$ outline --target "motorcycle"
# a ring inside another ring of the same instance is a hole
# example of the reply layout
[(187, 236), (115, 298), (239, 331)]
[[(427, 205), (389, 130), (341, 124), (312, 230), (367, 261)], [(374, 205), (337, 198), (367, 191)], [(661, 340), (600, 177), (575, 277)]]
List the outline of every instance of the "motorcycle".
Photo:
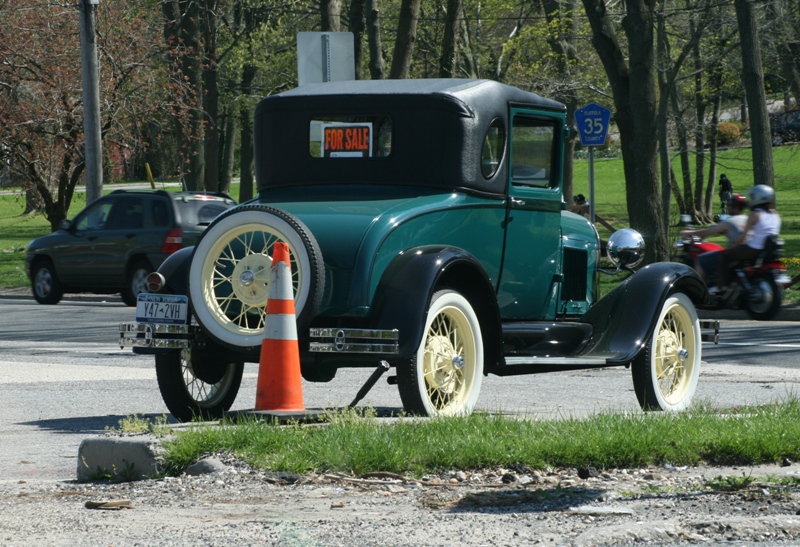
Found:
[[(729, 287), (723, 292), (710, 294), (710, 303), (699, 307), (706, 309), (744, 309), (751, 318), (758, 320), (769, 320), (775, 317), (782, 303), (784, 290), (791, 282), (786, 269), (779, 259), (783, 256), (783, 240), (776, 236), (770, 236), (767, 240), (764, 251), (754, 260), (740, 262), (731, 266), (732, 273)], [(694, 269), (698, 255), (708, 252), (724, 250), (719, 244), (706, 241), (694, 235), (687, 235), (672, 244), (680, 261)]]

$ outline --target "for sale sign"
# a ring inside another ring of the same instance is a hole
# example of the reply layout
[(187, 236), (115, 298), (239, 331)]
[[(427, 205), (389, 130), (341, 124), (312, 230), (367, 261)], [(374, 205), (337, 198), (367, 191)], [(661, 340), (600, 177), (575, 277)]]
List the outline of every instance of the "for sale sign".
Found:
[(322, 144), (321, 155), (323, 158), (372, 157), (372, 123), (338, 124), (322, 124)]

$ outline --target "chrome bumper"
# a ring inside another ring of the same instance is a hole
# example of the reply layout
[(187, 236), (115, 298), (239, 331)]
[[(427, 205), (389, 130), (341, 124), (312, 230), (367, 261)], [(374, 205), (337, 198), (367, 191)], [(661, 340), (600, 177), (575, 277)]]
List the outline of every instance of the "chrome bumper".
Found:
[(120, 348), (131, 347), (139, 347), (159, 349), (182, 349), (191, 347), (196, 337), (196, 327), (192, 325), (174, 325), (151, 323), (120, 323), (119, 328), (119, 340)]
[(399, 354), (399, 333), (398, 329), (388, 330), (320, 328), (311, 328), (309, 334), (311, 340), (309, 348), (310, 352), (329, 353), (351, 353), (386, 354), (395, 355)]

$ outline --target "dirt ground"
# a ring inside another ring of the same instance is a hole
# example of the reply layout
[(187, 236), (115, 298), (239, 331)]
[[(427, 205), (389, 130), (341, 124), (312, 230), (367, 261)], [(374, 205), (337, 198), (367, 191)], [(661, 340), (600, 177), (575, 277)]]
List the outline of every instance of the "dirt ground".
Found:
[(800, 543), (800, 466), (762, 466), (754, 468), (658, 468), (627, 470), (566, 469), (536, 472), (526, 468), (450, 472), (417, 480), (390, 474), (355, 477), (325, 474), (310, 476), (262, 473), (225, 454), (203, 461), (205, 468), (174, 478), (123, 483), (0, 481), (0, 545), (170, 545), (383, 546), (640, 545), (704, 544), (709, 545), (795, 545)]

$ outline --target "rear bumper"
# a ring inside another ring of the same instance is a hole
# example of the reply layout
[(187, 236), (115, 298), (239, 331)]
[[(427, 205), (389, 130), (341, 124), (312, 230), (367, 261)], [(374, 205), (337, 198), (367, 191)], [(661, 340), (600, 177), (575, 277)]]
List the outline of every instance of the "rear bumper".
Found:
[(130, 347), (135, 348), (168, 349), (183, 349), (191, 347), (197, 338), (198, 330), (195, 325), (172, 325), (164, 324), (131, 322), (133, 323), (120, 323), (119, 328), (119, 340), (120, 348)]

